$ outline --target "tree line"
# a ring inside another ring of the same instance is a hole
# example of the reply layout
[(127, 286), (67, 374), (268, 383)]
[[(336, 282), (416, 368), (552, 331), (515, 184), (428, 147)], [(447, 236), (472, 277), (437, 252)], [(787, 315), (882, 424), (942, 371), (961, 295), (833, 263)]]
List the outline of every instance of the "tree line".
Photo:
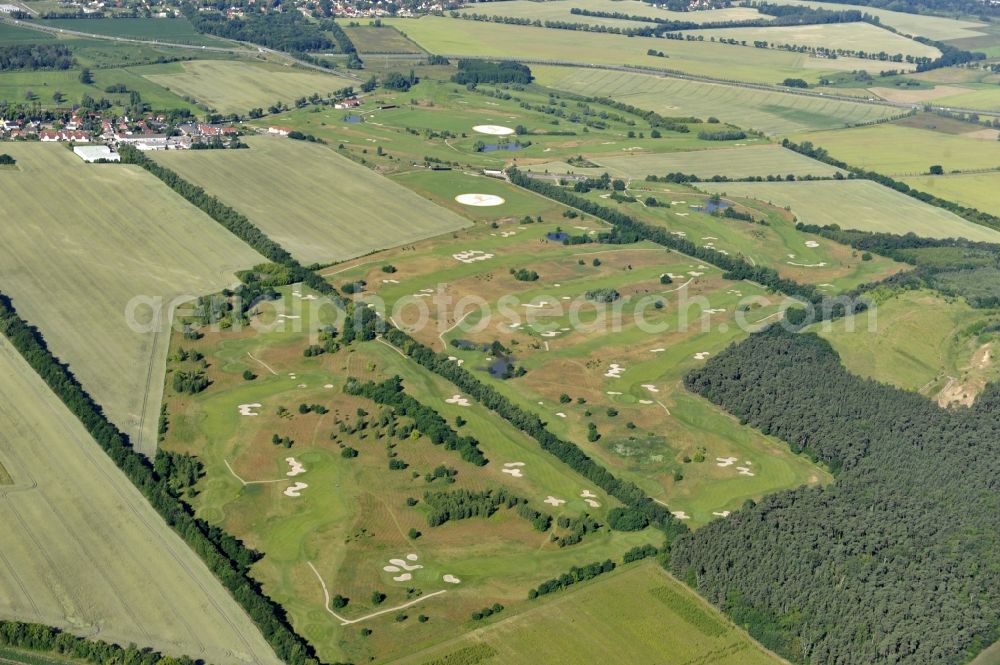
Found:
[(520, 63), (509, 61), (497, 62), (473, 59), (460, 59), (457, 63), (458, 71), (450, 78), (454, 82), (465, 85), (476, 85), (482, 83), (514, 83), (527, 85), (534, 79), (529, 67)]
[(774, 326), (735, 345), (685, 377), (685, 386), (752, 426), (827, 464), (835, 472), (836, 482), (828, 488), (804, 487), (773, 494), (674, 542), (670, 555), (670, 569), (762, 642), (796, 663), (964, 663), (997, 637), (1000, 623), (1000, 512), (997, 508), (996, 478), (1000, 476), (1000, 384), (990, 384), (971, 408), (943, 409), (923, 396), (848, 373), (830, 344), (814, 334), (795, 334)]
[(100, 640), (94, 640), (76, 636), (56, 628), (39, 624), (14, 621), (0, 621), (0, 646), (43, 654), (49, 654), (97, 665), (104, 665), (110, 663), (127, 663), (131, 665), (195, 665), (195, 661), (186, 656), (174, 657), (165, 655), (157, 651), (132, 645), (126, 647)]
[(347, 394), (364, 397), (382, 405), (391, 406), (398, 416), (407, 416), (413, 420), (415, 428), (436, 445), (443, 445), (445, 449), (457, 451), (462, 459), (477, 466), (484, 466), (489, 462), (479, 447), (479, 442), (473, 437), (459, 435), (436, 410), (420, 402), (405, 392), (401, 377), (396, 375), (380, 383), (368, 382), (363, 383), (353, 378), (346, 383), (344, 390)]
[(60, 45), (36, 44), (0, 46), (0, 71), (53, 69), (58, 70), (68, 70), (76, 65), (76, 61), (71, 51), (68, 47)]

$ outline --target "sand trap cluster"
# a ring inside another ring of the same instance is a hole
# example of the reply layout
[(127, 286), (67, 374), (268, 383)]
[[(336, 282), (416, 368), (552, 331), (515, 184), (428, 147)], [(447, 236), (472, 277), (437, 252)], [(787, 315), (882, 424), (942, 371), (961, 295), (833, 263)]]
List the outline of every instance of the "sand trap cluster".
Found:
[(248, 404), (244, 404), (238, 405), (239, 412), (241, 416), (258, 416), (259, 414), (253, 411), (263, 406), (259, 403), (250, 403)]
[(450, 574), (445, 574), (442, 578), (443, 581), (450, 584), (458, 584), (462, 581), (457, 577)]
[(737, 470), (740, 475), (753, 477), (755, 475), (749, 468), (744, 466), (739, 466), (741, 467), (737, 467)]
[(296, 482), (291, 486), (287, 488), (283, 492), (283, 494), (290, 497), (299, 497), (304, 489), (308, 488), (308, 484), (301, 482)]
[(674, 517), (680, 520), (686, 520), (691, 518), (687, 515), (685, 511), (673, 511), (672, 514)]
[(655, 393), (659, 392), (658, 388), (654, 387), (656, 386), (652, 384), (643, 384), (640, 386), (651, 392)]
[(456, 404), (465, 407), (469, 407), (470, 403), (468, 399), (464, 397), (459, 394), (456, 394), (449, 398), (444, 401), (449, 404)]
[(286, 474), (286, 475), (290, 477), (294, 477), (301, 474), (306, 472), (305, 467), (298, 461), (293, 457), (286, 457), (285, 460), (291, 468)]
[(807, 241), (804, 242), (805, 246), (811, 248), (815, 248), (819, 247), (819, 243), (815, 241), (811, 240)]
[(621, 374), (625, 371), (625, 368), (616, 363), (611, 363), (607, 372), (605, 372), (604, 376), (610, 378), (620, 378)]
[(698, 360), (703, 360), (709, 356), (711, 354), (708, 352), (699, 352), (695, 354), (694, 353), (694, 358)]
[(384, 566), (383, 571), (391, 573), (400, 573), (392, 578), (394, 581), (399, 582), (410, 581), (413, 577), (411, 571), (422, 569), (422, 565), (411, 563), (417, 561), (419, 557), (415, 553), (410, 553), (405, 556), (405, 560), (402, 558), (394, 558), (389, 560), (389, 565)]
[(456, 362), (457, 365), (460, 366), (464, 364), (464, 359), (460, 359), (454, 356), (449, 356), (448, 359), (450, 361)]
[(582, 490), (580, 495), (584, 500), (587, 505), (592, 508), (599, 508), (601, 504), (596, 500), (597, 495), (587, 489)]
[(455, 197), (456, 201), (464, 205), (483, 207), (489, 207), (501, 205), (505, 203), (505, 199), (497, 195), (478, 193), (465, 193)]
[(555, 507), (558, 507), (566, 503), (566, 501), (549, 495), (544, 499), (544, 503), (550, 504)]
[(501, 471), (513, 477), (518, 478), (524, 477), (522, 467), (524, 467), (526, 463), (517, 461), (519, 462), (510, 462), (502, 464), (504, 467)]
[(715, 458), (717, 462), (717, 466), (722, 467), (727, 467), (732, 465), (736, 462), (737, 458), (735, 457), (728, 457), (724, 458), (720, 457)]
[(485, 125), (478, 125), (473, 127), (473, 130), (479, 133), (498, 136), (502, 136), (511, 135), (515, 133), (514, 129), (505, 126), (490, 124)]
[(494, 254), (485, 252), (480, 250), (467, 250), (452, 255), (454, 259), (464, 263), (470, 263), (487, 260), (493, 258)]

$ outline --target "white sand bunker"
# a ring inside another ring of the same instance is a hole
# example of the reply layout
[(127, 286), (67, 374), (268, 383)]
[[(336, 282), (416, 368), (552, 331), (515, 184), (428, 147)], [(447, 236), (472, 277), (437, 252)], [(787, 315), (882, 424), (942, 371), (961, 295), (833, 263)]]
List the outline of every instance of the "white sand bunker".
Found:
[(450, 574), (445, 574), (442, 578), (443, 581), (450, 584), (458, 584), (462, 581), (459, 578)]
[(404, 573), (393, 577), (392, 580), (398, 582), (403, 582), (412, 580), (412, 573)]
[(291, 486), (287, 488), (283, 491), (283, 494), (290, 497), (300, 497), (301, 491), (307, 488), (308, 484), (300, 482), (296, 482)]
[(324, 384), (323, 388), (324, 387), (326, 389), (330, 389), (334, 388), (334, 385), (332, 384)]
[(387, 284), (400, 284), (399, 280), (391, 279), (384, 279), (383, 278), (382, 283)]
[(680, 520), (686, 520), (691, 518), (687, 515), (685, 511), (673, 511), (672, 514), (674, 517)]
[(652, 384), (643, 384), (640, 386), (651, 392), (656, 393), (660, 391)]
[(722, 517), (728, 517), (731, 513), (730, 511), (726, 510), (722, 511), (716, 512), (711, 513), (715, 516)]
[(735, 457), (729, 457), (723, 458), (718, 456), (716, 459), (719, 467), (726, 467), (730, 466), (736, 462), (737, 458)]
[(590, 491), (591, 490), (584, 489), (583, 491), (582, 489), (580, 496), (584, 498), (596, 498), (597, 496), (596, 494)]
[(748, 467), (744, 467), (740, 466), (742, 467), (737, 467), (737, 472), (738, 470), (739, 475), (747, 476), (751, 476), (751, 477), (755, 475)]
[(548, 306), (550, 303), (544, 300), (539, 303), (535, 304), (536, 303), (522, 303), (522, 307), (533, 309), (539, 309)]
[(559, 499), (550, 495), (545, 498), (543, 502), (549, 504), (555, 507), (557, 507), (566, 503), (566, 500)]
[(567, 417), (565, 413), (561, 412), (557, 412), (555, 415), (562, 418), (566, 418)]
[(469, 407), (470, 405), (468, 398), (465, 398), (459, 394), (456, 394), (449, 398), (444, 401), (449, 404), (456, 404), (465, 407)]
[(623, 394), (623, 393), (616, 391), (607, 391), (606, 395), (607, 394), (613, 396), (618, 396)]
[(810, 241), (805, 241), (805, 246), (811, 248), (815, 248), (819, 247), (819, 243), (815, 241), (809, 240)]
[(689, 271), (688, 274), (694, 277), (702, 276), (704, 273), (700, 271)]
[(252, 410), (254, 409), (261, 408), (263, 404), (257, 403), (252, 403), (248, 404), (244, 404), (238, 405), (239, 412), (241, 416), (257, 416), (260, 415)]
[(299, 475), (306, 472), (304, 465), (303, 465), (293, 457), (288, 457), (284, 459), (289, 465), (292, 469), (285, 475), (292, 477)]
[(505, 126), (488, 124), (486, 125), (478, 125), (473, 127), (473, 130), (479, 133), (500, 136), (510, 135), (515, 133), (514, 129)]
[(639, 400), (638, 400), (640, 404), (647, 405), (653, 404), (653, 400), (641, 399)]
[(504, 473), (508, 474), (513, 477), (520, 478), (524, 477), (522, 470), (518, 468), (507, 468), (500, 470)]
[(694, 358), (698, 360), (702, 360), (708, 357), (711, 354), (708, 352), (699, 352), (695, 354), (694, 353)]
[(524, 476), (521, 467), (525, 466), (525, 462), (509, 462), (503, 464), (504, 467), (501, 471), (510, 475), (516, 478), (520, 478)]
[(617, 363), (611, 363), (608, 371), (604, 375), (605, 377), (612, 378), (620, 378), (621, 374), (626, 370)]
[(464, 364), (464, 359), (460, 359), (454, 356), (449, 356), (448, 359), (450, 361), (456, 362), (457, 365), (460, 366)]
[(389, 565), (384, 566), (383, 571), (391, 573), (410, 572), (424, 568), (423, 566), (415, 563), (409, 563), (418, 560), (418, 556), (411, 554), (406, 556), (406, 559), (400, 558), (395, 558), (389, 559)]
[[(484, 252), (480, 250), (466, 250), (466, 251), (453, 254), (453, 258), (464, 263), (470, 263), (487, 260), (494, 257), (494, 254)], [(429, 293), (425, 293), (425, 295), (429, 295)]]
[(649, 351), (651, 353), (661, 353), (665, 351), (666, 349), (662, 347), (658, 348), (654, 348)]
[(601, 504), (597, 501), (593, 499), (587, 498), (583, 499), (587, 505), (592, 508), (599, 508)]
[(475, 193), (467, 193), (456, 196), (455, 200), (460, 203), (466, 205), (482, 207), (489, 207), (501, 205), (505, 203), (505, 199), (499, 196), (489, 194)]

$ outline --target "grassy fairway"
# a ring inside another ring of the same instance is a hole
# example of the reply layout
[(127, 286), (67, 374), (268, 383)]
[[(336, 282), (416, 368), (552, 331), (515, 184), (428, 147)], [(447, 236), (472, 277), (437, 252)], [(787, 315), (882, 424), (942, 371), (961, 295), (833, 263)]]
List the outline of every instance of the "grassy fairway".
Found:
[(879, 105), (824, 99), (778, 92), (774, 92), (622, 72), (555, 67), (534, 67), (534, 71), (540, 83), (559, 89), (582, 94), (606, 96), (668, 116), (687, 115), (704, 118), (715, 116), (726, 122), (772, 134), (790, 134), (795, 132), (843, 127), (899, 115), (899, 109)]
[(912, 232), (918, 235), (936, 238), (961, 237), (977, 241), (1000, 242), (1000, 232), (965, 220), (951, 213), (924, 203), (868, 180), (846, 180), (842, 181), (827, 181), (771, 183), (704, 183), (700, 186), (705, 190), (772, 203), (779, 206), (789, 206), (800, 222), (821, 225), (838, 224), (845, 228), (901, 234)]
[[(906, 38), (879, 27), (865, 23), (836, 23), (800, 26), (721, 28), (693, 31), (685, 33), (698, 37), (702, 36), (706, 39), (736, 39), (748, 42), (763, 41), (777, 45), (791, 45), (878, 53), (883, 52), (893, 55), (898, 54), (935, 58), (941, 54), (938, 49)], [(914, 67), (905, 63), (894, 63), (906, 70)]]
[(613, 174), (635, 179), (641, 179), (650, 174), (661, 176), (668, 173), (677, 172), (696, 175), (703, 178), (719, 175), (736, 178), (743, 177), (792, 174), (799, 175), (830, 176), (840, 170), (776, 145), (761, 145), (663, 154), (640, 153), (626, 156), (606, 158), (599, 157), (593, 160)]
[(353, 81), (331, 74), (293, 69), (283, 66), (219, 60), (200, 60), (165, 66), (155, 66), (139, 70), (145, 78), (166, 88), (179, 95), (193, 98), (219, 112), (245, 114), (254, 107), (265, 108), (279, 100), (289, 104), (297, 98), (317, 93), (323, 95), (351, 85)]
[[(831, 155), (853, 166), (859, 166), (889, 175), (916, 175), (928, 172), (931, 165), (941, 165), (945, 171), (993, 168), (1000, 168), (1000, 142), (955, 134), (890, 124), (801, 135), (791, 137), (798, 142), (809, 141), (828, 150)], [(969, 125), (969, 130), (975, 132), (977, 127)]]
[(279, 662), (252, 623), (192, 551), (163, 522), (70, 413), (5, 339), (0, 339), (0, 415), (0, 459), (13, 477), (14, 486), (0, 488), (0, 520), (5, 524), (0, 539), (0, 616), (58, 626), (76, 634), (127, 644), (136, 643), (178, 656), (183, 655), (227, 665)]
[(323, 146), (283, 138), (253, 137), (248, 140), (250, 150), (161, 152), (155, 155), (157, 161), (173, 169), (247, 215), (252, 221), (304, 263), (329, 263), (380, 249), (404, 244), (467, 226), (467, 221), (442, 209), (401, 187)]
[(966, 402), (980, 392), (986, 381), (1000, 379), (1000, 366), (995, 359), (998, 346), (996, 334), (980, 335), (977, 324), (996, 319), (997, 311), (974, 309), (962, 302), (946, 300), (928, 292), (904, 292), (878, 304), (873, 315), (866, 314), (841, 320), (820, 332), (840, 354), (845, 366), (852, 372), (910, 390), (916, 390), (945, 404), (955, 400)]
[[(691, 74), (765, 83), (776, 83), (787, 77), (803, 78), (815, 82), (826, 72), (869, 68), (871, 63), (884, 67), (880, 62), (845, 58), (833, 60), (811, 58), (804, 54), (775, 50), (745, 48), (709, 42), (667, 41), (654, 38), (634, 38), (606, 33), (579, 33), (574, 31), (471, 21), (424, 15), (421, 19), (391, 19), (387, 20), (429, 52), (457, 56), (502, 57), (517, 52), (518, 57), (589, 64), (638, 65), (655, 69), (669, 69)], [(666, 51), (668, 59), (646, 55), (649, 48)]]
[[(527, 589), (574, 566), (613, 557), (640, 543), (660, 543), (658, 532), (613, 533), (605, 529), (587, 535), (581, 543), (561, 549), (515, 514), (503, 509), (491, 518), (454, 521), (438, 527), (428, 527), (422, 501), (425, 492), (503, 487), (528, 500), (532, 508), (576, 516), (586, 511), (601, 521), (616, 502), (597, 490), (598, 507), (588, 506), (580, 495), (590, 484), (482, 406), (446, 403), (457, 389), (376, 341), (307, 359), (302, 352), (317, 327), (334, 322), (333, 311), (294, 287), (283, 289), (284, 301), (266, 306), (255, 321), (272, 329), (210, 333), (196, 343), (175, 337), (176, 346), (204, 352), (213, 386), (193, 398), (169, 391), (167, 403), (170, 424), (164, 447), (197, 455), (206, 471), (194, 501), (200, 516), (221, 525), (266, 555), (252, 570), (267, 592), (289, 611), (293, 624), (316, 646), (325, 662), (381, 660), (460, 635), (471, 628), (470, 613), (497, 601), (514, 610), (526, 604)], [(342, 394), (346, 379), (379, 380), (399, 374), (410, 394), (439, 411), (450, 424), (463, 417), (462, 434), (476, 437), (490, 464), (477, 468), (422, 436), (392, 436), (377, 424), (387, 410), (370, 401)], [(394, 580), (382, 567), (407, 553), (417, 554), (421, 567), (410, 580)], [(359, 623), (345, 626), (325, 610), (321, 584), (311, 563), (332, 594), (341, 594), (351, 599), (338, 613)], [(418, 597), (410, 588), (427, 597), (408, 611), (408, 621), (395, 621), (396, 612), (362, 620), (372, 612), (400, 605)], [(427, 480), (424, 475), (441, 464), (456, 470), (455, 484)], [(371, 415), (369, 426), (347, 433), (338, 423), (356, 423), (359, 407)], [(328, 414), (299, 414), (299, 403), (326, 405)], [(503, 471), (506, 462), (523, 462), (523, 476), (514, 477)], [(239, 415), (240, 404), (260, 404), (257, 418)], [(302, 474), (290, 479), (288, 456), (305, 466)], [(272, 444), (272, 434), (293, 438), (290, 449)], [(543, 501), (548, 494), (567, 500), (557, 511)], [(283, 491), (299, 480), (307, 485), (296, 498)], [(389, 454), (410, 466), (402, 471), (388, 469)], [(369, 599), (376, 588), (389, 596), (378, 606)], [(340, 452), (344, 445), (359, 451), (355, 458), (345, 458)], [(188, 369), (188, 364), (172, 360), (169, 371)], [(460, 584), (444, 583), (443, 574), (458, 576)], [(259, 375), (251, 382), (241, 376), (247, 368)], [(416, 622), (418, 613), (432, 617), (429, 623)], [(415, 540), (406, 535), (411, 528), (423, 533)], [(409, 496), (420, 500), (414, 507), (406, 504)], [(369, 638), (359, 634), (365, 628), (375, 631)], [(274, 312), (283, 310), (287, 318), (275, 319)], [(291, 413), (278, 416), (279, 405)]]
[[(0, 281), (23, 315), (40, 328), (56, 355), (71, 365), (75, 374), (118, 425), (124, 429), (143, 452), (155, 450), (155, 432), (167, 339), (165, 335), (134, 332), (123, 317), (128, 303), (137, 296), (163, 298), (165, 304), (177, 296), (210, 293), (235, 282), (232, 273), (264, 259), (140, 168), (121, 165), (87, 165), (62, 145), (9, 143), (2, 149), (17, 159), (17, 169), (0, 171), (5, 194), (0, 200), (0, 216), (7, 221), (0, 231)], [(141, 323), (148, 309), (137, 309)]]
[(482, 662), (501, 662), (511, 665), (533, 665), (537, 663), (581, 663), (594, 662), (648, 664), (668, 662), (722, 665), (764, 665), (785, 662), (758, 645), (742, 630), (651, 561), (613, 573), (580, 587), (535, 601), (532, 609), (463, 638), (419, 652), (398, 661), (395, 665), (420, 665), (481, 662), (470, 658), (475, 652), (486, 656)]
[(1000, 200), (996, 194), (1000, 189), (1000, 173), (994, 173), (959, 175), (943, 177), (934, 177), (930, 176), (903, 178), (904, 182), (921, 191), (930, 193), (945, 199), (1000, 216)]

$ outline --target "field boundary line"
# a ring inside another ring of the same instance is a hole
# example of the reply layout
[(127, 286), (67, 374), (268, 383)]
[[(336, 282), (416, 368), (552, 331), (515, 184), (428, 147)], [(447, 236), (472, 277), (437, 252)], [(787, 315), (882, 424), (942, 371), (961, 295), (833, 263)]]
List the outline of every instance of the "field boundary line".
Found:
[(333, 611), (330, 607), (330, 598), (329, 591), (322, 577), (314, 565), (310, 560), (306, 562), (311, 569), (320, 583), (324, 594), (324, 606), (327, 612), (340, 621), (343, 626), (361, 622), (374, 617), (387, 613), (407, 608), (430, 598), (447, 593), (446, 589), (441, 590), (427, 594), (401, 605), (379, 611), (351, 620), (345, 618)]
[(224, 459), (224, 464), (233, 476), (244, 486), (256, 484), (265, 484), (282, 482), (287, 479), (268, 480), (246, 481), (235, 472), (229, 463), (228, 460)]
[(276, 371), (267, 364), (261, 360), (257, 358), (251, 353), (247, 351), (247, 354), (249, 357), (263, 366), (274, 375), (279, 375)]

